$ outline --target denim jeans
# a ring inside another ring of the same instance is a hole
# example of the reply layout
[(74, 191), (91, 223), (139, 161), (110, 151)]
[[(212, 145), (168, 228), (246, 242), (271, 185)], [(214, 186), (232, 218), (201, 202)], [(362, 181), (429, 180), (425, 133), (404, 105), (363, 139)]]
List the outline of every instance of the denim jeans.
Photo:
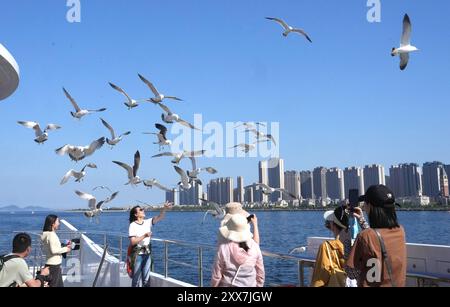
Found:
[(151, 254), (141, 254), (136, 257), (132, 281), (132, 287), (139, 287), (140, 285), (141, 280), (142, 282), (142, 287), (149, 287), (150, 285), (150, 275), (152, 259)]

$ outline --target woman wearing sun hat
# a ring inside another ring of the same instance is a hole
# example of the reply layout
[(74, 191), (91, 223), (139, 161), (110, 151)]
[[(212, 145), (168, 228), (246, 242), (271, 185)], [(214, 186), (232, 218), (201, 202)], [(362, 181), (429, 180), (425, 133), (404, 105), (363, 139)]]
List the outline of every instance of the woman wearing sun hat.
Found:
[(264, 286), (265, 274), (262, 254), (258, 244), (253, 240), (249, 225), (246, 217), (240, 214), (234, 214), (228, 220), (225, 225), (219, 228), (219, 236), (223, 237), (223, 241), (219, 244), (214, 263), (212, 273), (212, 287), (260, 287)]
[[(346, 231), (348, 227), (348, 216), (345, 211), (345, 207), (339, 207), (334, 210), (324, 212), (325, 227), (333, 233), (335, 240), (328, 240), (323, 242), (319, 248), (311, 282), (311, 287), (338, 286), (345, 286), (346, 276), (343, 268), (345, 263), (344, 256), (344, 246), (339, 237), (339, 234)], [(331, 279), (333, 279), (333, 284), (329, 283)], [(336, 276), (340, 276), (336, 279), (334, 279)]]

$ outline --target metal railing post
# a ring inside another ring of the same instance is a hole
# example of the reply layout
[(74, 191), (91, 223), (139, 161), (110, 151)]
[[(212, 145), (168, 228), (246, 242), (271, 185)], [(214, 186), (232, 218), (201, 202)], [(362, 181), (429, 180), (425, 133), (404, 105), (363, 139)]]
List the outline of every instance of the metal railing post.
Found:
[(305, 287), (304, 280), (304, 262), (305, 261), (301, 260), (298, 262), (299, 266), (299, 279), (300, 279), (299, 281), (300, 287)]
[(120, 254), (119, 258), (119, 262), (122, 262), (122, 258), (123, 246), (123, 238), (124, 237), (120, 236), (119, 247), (119, 252)]
[(199, 247), (198, 250), (198, 258), (199, 282), (199, 287), (203, 287), (203, 252), (202, 247)]
[(168, 256), (168, 242), (166, 241), (164, 241), (164, 274), (165, 278), (168, 278)]

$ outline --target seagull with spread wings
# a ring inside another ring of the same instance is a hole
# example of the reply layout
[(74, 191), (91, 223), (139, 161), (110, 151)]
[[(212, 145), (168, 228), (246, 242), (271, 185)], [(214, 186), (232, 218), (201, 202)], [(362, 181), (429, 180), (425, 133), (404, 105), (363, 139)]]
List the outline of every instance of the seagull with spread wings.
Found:
[(35, 137), (34, 141), (39, 144), (41, 144), (45, 143), (48, 139), (48, 131), (51, 131), (56, 130), (61, 128), (60, 126), (53, 124), (48, 124), (44, 130), (43, 132), (39, 124), (40, 123), (29, 121), (18, 121), (18, 125), (19, 124), (27, 128), (32, 128), (35, 132)]
[(170, 146), (172, 144), (171, 140), (168, 140), (166, 136), (167, 132), (167, 128), (163, 125), (157, 123), (155, 126), (159, 131), (159, 133), (149, 133), (145, 132), (144, 134), (151, 135), (156, 135), (158, 138), (158, 142), (153, 143), (159, 145), (159, 150), (166, 146)]
[(142, 102), (148, 101), (147, 99), (143, 99), (137, 100), (133, 99), (120, 87), (110, 82), (109, 81), (109, 85), (114, 89), (126, 97), (127, 101), (123, 103), (125, 104), (124, 105), (128, 107), (129, 111), (130, 110), (139, 106), (139, 103)]
[(401, 39), (400, 48), (392, 48), (391, 54), (393, 57), (399, 54), (400, 58), (400, 69), (405, 70), (408, 64), (410, 55), (408, 55), (412, 52), (420, 50), (411, 44), (411, 35), (412, 29), (411, 22), (409, 17), (406, 13), (403, 20), (403, 31)]
[(270, 17), (266, 17), (266, 19), (274, 21), (281, 25), (285, 31), (283, 34), (284, 37), (286, 37), (291, 33), (297, 33), (303, 35), (308, 41), (312, 43), (312, 41), (309, 36), (304, 30), (297, 28), (295, 28), (289, 25), (284, 21), (282, 19)]
[(179, 98), (174, 96), (167, 96), (160, 93), (153, 84), (140, 74), (138, 74), (139, 78), (147, 85), (154, 95), (154, 97), (149, 99), (154, 103), (159, 103), (163, 101), (165, 99), (170, 99), (178, 101), (182, 101), (183, 100)]
[(111, 146), (111, 148), (119, 143), (123, 138), (123, 137), (128, 135), (132, 133), (129, 131), (128, 131), (124, 133), (119, 136), (116, 136), (115, 132), (111, 125), (101, 118), (100, 118), (104, 126), (110, 131), (111, 135), (111, 139), (106, 138), (106, 142)]
[(140, 153), (141, 152), (137, 151), (134, 156), (134, 163), (133, 167), (129, 166), (129, 165), (122, 162), (116, 161), (112, 162), (124, 168), (127, 172), (128, 177), (129, 181), (124, 185), (128, 185), (130, 184), (133, 186), (140, 184), (142, 181), (138, 175), (137, 174), (140, 164)]
[(87, 167), (92, 168), (97, 168), (96, 164), (92, 163), (88, 163), (90, 164), (87, 164), (78, 172), (72, 169), (67, 172), (62, 179), (60, 183), (60, 185), (63, 185), (69, 181), (70, 177), (74, 177), (76, 180), (74, 181), (79, 183), (79, 182), (83, 181), (85, 176), (86, 176), (86, 172), (85, 170)]
[(82, 160), (88, 156), (92, 155), (95, 151), (99, 149), (103, 146), (105, 142), (105, 138), (103, 137), (91, 143), (91, 144), (87, 146), (83, 146), (65, 145), (64, 146), (57, 149), (56, 148), (56, 153), (61, 156), (68, 154), (69, 156), (72, 160), (77, 162)]
[(70, 112), (71, 116), (75, 118), (80, 119), (85, 116), (92, 113), (99, 112), (103, 112), (107, 110), (106, 108), (102, 108), (97, 110), (91, 110), (81, 109), (78, 105), (74, 99), (68, 92), (64, 87), (63, 90), (67, 98), (68, 98), (75, 110), (75, 112)]

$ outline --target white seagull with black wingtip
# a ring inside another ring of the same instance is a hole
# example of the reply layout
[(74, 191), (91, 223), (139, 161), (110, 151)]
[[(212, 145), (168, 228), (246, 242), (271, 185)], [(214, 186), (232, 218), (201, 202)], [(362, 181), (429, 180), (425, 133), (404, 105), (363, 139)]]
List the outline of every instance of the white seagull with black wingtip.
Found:
[(149, 99), (154, 103), (162, 102), (165, 99), (170, 99), (178, 101), (183, 101), (183, 100), (177, 97), (173, 96), (167, 96), (160, 93), (153, 84), (144, 77), (142, 75), (138, 74), (139, 78), (148, 86), (154, 95), (155, 97)]
[(138, 175), (137, 177), (137, 173), (140, 165), (140, 153), (141, 152), (137, 151), (134, 156), (134, 164), (133, 168), (127, 164), (118, 161), (114, 161), (112, 162), (124, 168), (127, 172), (128, 177), (129, 181), (124, 185), (132, 184), (130, 185), (134, 186), (141, 183), (142, 181)]
[(184, 126), (195, 130), (200, 130), (198, 131), (202, 130), (196, 127), (192, 124), (182, 119), (179, 115), (172, 112), (167, 106), (160, 102), (156, 102), (153, 104), (156, 104), (160, 106), (160, 107), (166, 114), (162, 113), (161, 118), (165, 123), (172, 124), (176, 122)]
[(27, 128), (31, 128), (35, 131), (35, 135), (36, 137), (34, 140), (36, 143), (41, 144), (45, 143), (48, 139), (48, 131), (51, 131), (56, 130), (61, 128), (60, 126), (53, 124), (48, 124), (44, 131), (42, 131), (40, 126), (39, 123), (30, 121), (18, 121), (18, 125), (19, 124)]
[(65, 145), (63, 147), (56, 149), (56, 153), (61, 156), (68, 154), (70, 158), (74, 161), (78, 162), (78, 161), (82, 160), (88, 156), (92, 155), (95, 151), (103, 146), (105, 142), (105, 138), (103, 137), (91, 143), (91, 144), (87, 146), (83, 146)]
[(81, 109), (73, 98), (64, 87), (63, 90), (66, 96), (70, 101), (76, 112), (70, 112), (71, 116), (75, 118), (80, 119), (85, 116), (89, 114), (99, 112), (103, 112), (107, 110), (106, 108), (102, 108), (97, 110), (91, 110)]
[(184, 170), (177, 166), (174, 166), (174, 167), (176, 171), (180, 176), (181, 180), (178, 185), (185, 190), (188, 190), (192, 188), (191, 180), (188, 176), (186, 172)]
[(123, 137), (128, 135), (132, 133), (129, 131), (126, 132), (117, 137), (116, 136), (114, 130), (111, 125), (101, 118), (100, 118), (104, 126), (110, 131), (111, 135), (111, 139), (106, 138), (106, 142), (113, 148), (113, 146), (117, 145), (123, 138)]
[(149, 133), (145, 132), (144, 134), (151, 135), (156, 135), (158, 138), (158, 142), (154, 142), (154, 144), (158, 144), (159, 146), (159, 150), (166, 146), (169, 146), (173, 143), (169, 140), (168, 140), (166, 136), (167, 132), (167, 128), (163, 125), (157, 123), (155, 126), (159, 131), (159, 133)]
[(144, 102), (148, 101), (147, 99), (143, 99), (137, 100), (133, 99), (120, 87), (110, 82), (109, 81), (109, 85), (114, 89), (119, 92), (126, 97), (127, 101), (128, 102), (124, 102), (124, 105), (128, 107), (129, 110), (138, 107), (140, 102)]
[(88, 200), (89, 211), (84, 212), (85, 216), (91, 218), (96, 216), (102, 212), (102, 205), (103, 205), (110, 202), (115, 199), (115, 197), (120, 193), (118, 192), (114, 193), (105, 200), (101, 201), (97, 203), (96, 199), (93, 195), (86, 193), (78, 191), (74, 192), (81, 198), (85, 200)]
[(152, 156), (152, 158), (162, 157), (166, 156), (170, 157), (174, 157), (172, 161), (171, 162), (175, 164), (179, 164), (180, 161), (185, 158), (195, 157), (203, 155), (206, 151), (207, 150), (201, 150), (199, 151), (185, 151), (176, 153), (170, 152), (166, 152)]
[(308, 35), (304, 30), (297, 28), (292, 27), (290, 26), (284, 21), (278, 18), (268, 17), (265, 18), (269, 20), (275, 21), (283, 27), (285, 31), (283, 34), (284, 37), (286, 37), (291, 33), (298, 33), (304, 36), (308, 41), (312, 43), (312, 41)]
[(78, 172), (72, 169), (67, 172), (62, 179), (60, 183), (62, 185), (66, 183), (67, 183), (70, 178), (70, 177), (74, 177), (76, 179), (75, 182), (79, 182), (83, 181), (84, 177), (86, 176), (86, 172), (85, 170), (87, 167), (92, 168), (97, 168), (96, 164), (90, 163), (88, 164), (87, 164)]
[(411, 22), (409, 17), (406, 13), (403, 20), (403, 31), (401, 39), (400, 48), (392, 48), (391, 55), (393, 56), (400, 55), (400, 69), (403, 70), (407, 67), (409, 60), (409, 53), (420, 50), (411, 44), (411, 30), (412, 32)]

